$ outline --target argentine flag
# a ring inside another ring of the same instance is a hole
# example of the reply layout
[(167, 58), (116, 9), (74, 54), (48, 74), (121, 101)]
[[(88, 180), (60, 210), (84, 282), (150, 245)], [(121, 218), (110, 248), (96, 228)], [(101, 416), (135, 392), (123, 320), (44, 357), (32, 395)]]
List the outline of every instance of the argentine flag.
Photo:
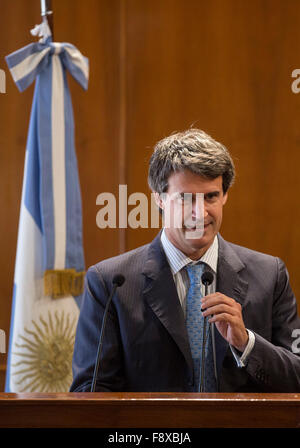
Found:
[(82, 220), (81, 199), (76, 156), (74, 145), (74, 127), (72, 106), (67, 80), (67, 70), (83, 88), (87, 90), (89, 69), (88, 61), (73, 45), (66, 43), (53, 43), (50, 37), (44, 42), (33, 43), (6, 57), (10, 71), (20, 91), (25, 90), (35, 79), (35, 87), (26, 150), (16, 258), (6, 383), (5, 392), (67, 392), (72, 381), (72, 373), (71, 369), (74, 339), (84, 278), (84, 257), (82, 241)]

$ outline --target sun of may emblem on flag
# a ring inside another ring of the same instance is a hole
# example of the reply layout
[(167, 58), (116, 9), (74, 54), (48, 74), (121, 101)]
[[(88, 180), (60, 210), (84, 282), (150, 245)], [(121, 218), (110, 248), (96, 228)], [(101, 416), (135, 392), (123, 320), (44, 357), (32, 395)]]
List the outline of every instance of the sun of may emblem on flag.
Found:
[(65, 315), (64, 311), (52, 313), (48, 311), (47, 316), (40, 315), (38, 321), (32, 321), (31, 329), (25, 327), (24, 334), (19, 336), (19, 342), (15, 343), (15, 350), (16, 359), (21, 359), (11, 366), (11, 374), (18, 377), (17, 383), (20, 387), (20, 391), (36, 392), (37, 390), (43, 392), (62, 392), (67, 390), (72, 380), (72, 373), (71, 368), (73, 348), (75, 336), (76, 319), (69, 314)]
[(71, 99), (67, 81), (67, 71), (84, 89), (88, 88), (89, 62), (72, 44), (52, 42), (50, 35), (41, 42), (33, 43), (5, 57), (14, 80), (20, 91), (25, 90), (35, 79), (35, 86), (26, 148), (15, 269), (5, 392), (68, 392), (72, 381), (72, 361), (74, 340), (84, 282), (85, 268), (82, 238), (82, 219), (81, 196), (74, 140), (74, 123)]

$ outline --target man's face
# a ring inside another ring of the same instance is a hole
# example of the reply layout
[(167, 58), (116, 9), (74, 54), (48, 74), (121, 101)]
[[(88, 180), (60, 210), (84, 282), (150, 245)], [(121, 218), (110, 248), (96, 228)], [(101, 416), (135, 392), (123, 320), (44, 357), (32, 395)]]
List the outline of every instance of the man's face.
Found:
[[(223, 206), (227, 199), (227, 193), (223, 195), (222, 180), (222, 175), (212, 180), (203, 177), (187, 170), (173, 173), (168, 180), (168, 200), (162, 199), (157, 196), (157, 201), (160, 207), (166, 210), (167, 205), (170, 209), (169, 211), (171, 216), (181, 216), (181, 226), (174, 225), (174, 220), (169, 222), (169, 226), (165, 226), (165, 231), (168, 238), (176, 247), (192, 259), (199, 259), (206, 251), (212, 243), (221, 226)], [(199, 216), (202, 216), (204, 226), (203, 233), (197, 238), (189, 236), (191, 232), (195, 232), (195, 228), (190, 226), (191, 219), (185, 219), (184, 213), (179, 213), (183, 208), (183, 201), (184, 193), (188, 193), (192, 200), (189, 208), (192, 221), (196, 222)], [(196, 193), (202, 193), (204, 201), (196, 201)]]

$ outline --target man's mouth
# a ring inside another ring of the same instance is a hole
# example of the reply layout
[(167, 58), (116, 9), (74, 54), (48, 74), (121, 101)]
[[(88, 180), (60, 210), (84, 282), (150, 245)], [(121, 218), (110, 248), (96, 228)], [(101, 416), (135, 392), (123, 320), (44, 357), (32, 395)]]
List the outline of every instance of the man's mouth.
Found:
[(210, 225), (213, 223), (210, 222), (205, 224), (204, 225), (203, 227), (199, 225), (197, 226), (195, 223), (193, 226), (187, 225), (184, 226), (184, 229), (187, 231), (194, 231), (198, 230), (202, 228), (205, 229)]
[(185, 224), (184, 226), (185, 230), (190, 230), (192, 231), (196, 229), (200, 229), (203, 228), (203, 225), (199, 223), (197, 224), (198, 223), (193, 223), (191, 224)]

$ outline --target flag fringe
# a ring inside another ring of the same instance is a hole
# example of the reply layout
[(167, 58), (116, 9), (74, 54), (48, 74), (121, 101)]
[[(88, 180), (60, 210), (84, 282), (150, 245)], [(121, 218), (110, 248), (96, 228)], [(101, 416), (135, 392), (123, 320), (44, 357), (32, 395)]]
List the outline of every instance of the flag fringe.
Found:
[(74, 269), (64, 269), (62, 270), (46, 270), (44, 274), (44, 289), (45, 295), (50, 296), (55, 299), (70, 295), (77, 296), (83, 293), (85, 271), (78, 272)]

